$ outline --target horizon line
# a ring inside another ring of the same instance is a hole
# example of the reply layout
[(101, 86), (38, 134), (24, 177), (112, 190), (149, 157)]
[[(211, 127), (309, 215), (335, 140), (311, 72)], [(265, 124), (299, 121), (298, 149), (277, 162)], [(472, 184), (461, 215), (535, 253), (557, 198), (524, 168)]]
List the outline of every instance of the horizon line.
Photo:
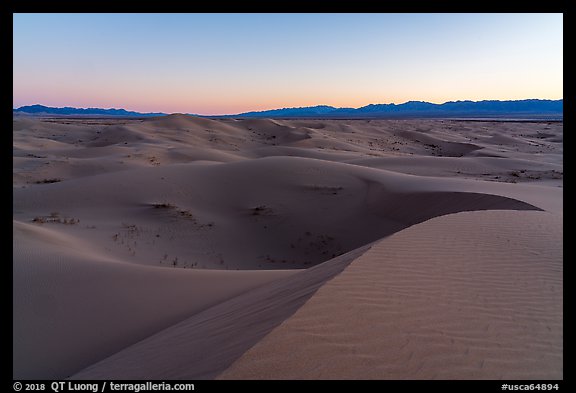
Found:
[(322, 104), (303, 106), (289, 106), (258, 110), (250, 110), (243, 112), (223, 114), (204, 114), (188, 112), (160, 112), (150, 111), (144, 112), (137, 110), (128, 109), (121, 107), (108, 107), (110, 108), (92, 106), (80, 107), (67, 105), (63, 106), (51, 106), (38, 103), (26, 105), (22, 105), (17, 108), (13, 107), (13, 111), (17, 110), (23, 107), (34, 106), (41, 106), (49, 108), (61, 109), (70, 108), (85, 110), (90, 109), (115, 110), (123, 110), (129, 112), (135, 112), (143, 114), (163, 114), (167, 115), (176, 114), (181, 114), (205, 116), (231, 116), (249, 113), (267, 112), (270, 111), (288, 109), (299, 109), (321, 107), (328, 107), (336, 109), (351, 109), (355, 110), (376, 105), (402, 105), (413, 102), (426, 103), (437, 105), (443, 105), (448, 103), (463, 102), (474, 102), (474, 103), (490, 101), (499, 102), (522, 101), (538, 100), (541, 101), (562, 101), (564, 97), (556, 99), (544, 98), (503, 99), (485, 99), (479, 100), (463, 99), (446, 101), (441, 103), (419, 100), (410, 100), (397, 104), (395, 102), (385, 103), (372, 103), (357, 107), (337, 106)]

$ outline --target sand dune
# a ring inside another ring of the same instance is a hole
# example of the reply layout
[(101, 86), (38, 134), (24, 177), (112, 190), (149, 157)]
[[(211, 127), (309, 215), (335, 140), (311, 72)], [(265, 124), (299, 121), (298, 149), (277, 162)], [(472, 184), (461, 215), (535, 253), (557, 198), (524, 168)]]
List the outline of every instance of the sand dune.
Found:
[(562, 222), (557, 215), (544, 212), (461, 212), (460, 213), (432, 219), (399, 232), (379, 242), (323, 287), (296, 313), (249, 350), (218, 378), (226, 379), (479, 379), (563, 379), (562, 346)]
[(89, 367), (72, 376), (72, 379), (106, 379), (111, 378), (124, 379), (212, 379), (227, 368), (231, 363), (283, 321), (288, 318), (311, 297), (319, 287), (336, 275), (355, 258), (365, 252), (370, 246), (364, 246), (327, 262), (295, 274), (290, 277), (279, 280), (251, 291), (199, 313)]
[[(110, 256), (129, 259), (135, 263), (160, 266), (166, 263), (165, 255), (179, 259), (180, 266), (187, 267), (197, 264), (212, 268), (249, 269), (306, 268), (391, 234), (406, 227), (438, 215), (471, 210), (502, 209), (537, 209), (530, 204), (503, 196), (466, 191), (474, 187), (465, 180), (449, 182), (345, 164), (293, 157), (271, 157), (217, 165), (203, 166), (185, 164), (136, 169), (48, 184), (32, 189), (14, 189), (14, 209), (27, 212), (16, 217), (26, 222), (55, 212), (80, 220), (81, 225), (59, 227), (69, 233), (82, 233), (98, 241)], [(63, 195), (75, 194), (75, 199), (62, 207)]]
[[(246, 378), (525, 378), (536, 367), (541, 378), (561, 378), (561, 276), (546, 270), (561, 271), (562, 167), (562, 123), (512, 123), (429, 120), (327, 120), (205, 119), (182, 115), (143, 119), (14, 119), (13, 137), (14, 299), (14, 378), (24, 378)], [(341, 338), (340, 314), (343, 320), (364, 318), (387, 332), (384, 336), (360, 325)], [(307, 344), (313, 349), (308, 363), (287, 356), (266, 351)], [(316, 339), (298, 338), (300, 314), (316, 303), (327, 307), (303, 325)], [(548, 337), (527, 315), (529, 311), (550, 320)], [(500, 319), (505, 311), (527, 324), (525, 330)], [(322, 360), (322, 356), (336, 357), (333, 367), (303, 367)], [(347, 309), (338, 311), (323, 295), (324, 291), (346, 304)], [(525, 286), (512, 288), (496, 277), (499, 271)], [(368, 342), (381, 349), (390, 344), (390, 355), (370, 352)], [(494, 301), (488, 294), (511, 294), (510, 303)], [(338, 348), (348, 348), (359, 356), (338, 355)], [(374, 318), (375, 310), (382, 310), (386, 323)], [(453, 366), (442, 372), (438, 367), (444, 360)], [(428, 301), (430, 314), (417, 318)], [(323, 336), (321, 322), (333, 318)], [(447, 307), (451, 302), (475, 313)], [(451, 334), (455, 344), (447, 346), (445, 339)], [(269, 359), (270, 368), (254, 359)], [(451, 291), (440, 291), (443, 279)], [(520, 338), (530, 344), (518, 349)], [(509, 363), (493, 360), (504, 355)], [(364, 333), (372, 341), (360, 342)], [(393, 346), (408, 341), (406, 348)]]
[(14, 222), (14, 246), (15, 264), (13, 274), (14, 283), (13, 340), (14, 355), (13, 364), (14, 379), (62, 379), (85, 367), (193, 314), (257, 286), (294, 273), (296, 271), (242, 271), (202, 270), (159, 268), (130, 264), (101, 255), (98, 249), (74, 237), (46, 228), (26, 223)]
[(353, 159), (346, 162), (353, 164), (389, 170), (421, 176), (456, 177), (487, 180), (488, 181), (521, 182), (529, 181), (534, 184), (543, 180), (559, 178), (562, 171), (562, 164), (536, 162), (531, 160), (510, 158), (504, 160), (494, 157), (412, 157), (385, 157), (383, 158), (373, 158)]
[(431, 136), (426, 133), (415, 131), (403, 131), (398, 133), (398, 135), (406, 139), (414, 142), (418, 144), (422, 144), (433, 149), (434, 155), (438, 155), (446, 157), (461, 157), (473, 151), (481, 149), (481, 147), (475, 144), (469, 143), (447, 141)]

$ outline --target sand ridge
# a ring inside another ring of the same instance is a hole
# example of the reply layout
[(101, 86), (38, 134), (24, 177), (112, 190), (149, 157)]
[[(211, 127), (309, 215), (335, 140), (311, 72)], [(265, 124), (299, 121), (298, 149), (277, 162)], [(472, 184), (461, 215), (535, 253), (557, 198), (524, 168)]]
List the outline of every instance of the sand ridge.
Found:
[(438, 217), (406, 229), (379, 242), (323, 287), (290, 318), (248, 351), (217, 378), (230, 379), (454, 379), (563, 379), (562, 344), (562, 225), (560, 216), (545, 212), (490, 211), (486, 212), (464, 212)]

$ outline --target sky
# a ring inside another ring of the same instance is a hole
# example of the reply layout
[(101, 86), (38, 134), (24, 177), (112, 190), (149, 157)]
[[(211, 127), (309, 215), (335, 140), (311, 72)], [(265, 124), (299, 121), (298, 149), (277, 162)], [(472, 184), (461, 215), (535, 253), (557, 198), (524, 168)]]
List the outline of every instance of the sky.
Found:
[(146, 112), (187, 113), (212, 115), (291, 107), (322, 105), (354, 108), (377, 103), (401, 103), (412, 100), (442, 103), (447, 101), (496, 99), (505, 100), (534, 98), (563, 99), (563, 14), (320, 14), (314, 13), (280, 14), (13, 14), (13, 107), (32, 105), (115, 108)]

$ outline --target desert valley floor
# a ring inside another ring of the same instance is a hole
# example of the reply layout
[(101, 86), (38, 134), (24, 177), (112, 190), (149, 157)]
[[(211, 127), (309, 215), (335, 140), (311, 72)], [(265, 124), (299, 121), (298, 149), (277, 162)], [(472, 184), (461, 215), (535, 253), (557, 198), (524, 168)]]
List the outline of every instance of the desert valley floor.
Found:
[(66, 119), (13, 117), (13, 378), (22, 379), (563, 379), (563, 122), (429, 120), (329, 120), (209, 119), (180, 115), (143, 119)]

